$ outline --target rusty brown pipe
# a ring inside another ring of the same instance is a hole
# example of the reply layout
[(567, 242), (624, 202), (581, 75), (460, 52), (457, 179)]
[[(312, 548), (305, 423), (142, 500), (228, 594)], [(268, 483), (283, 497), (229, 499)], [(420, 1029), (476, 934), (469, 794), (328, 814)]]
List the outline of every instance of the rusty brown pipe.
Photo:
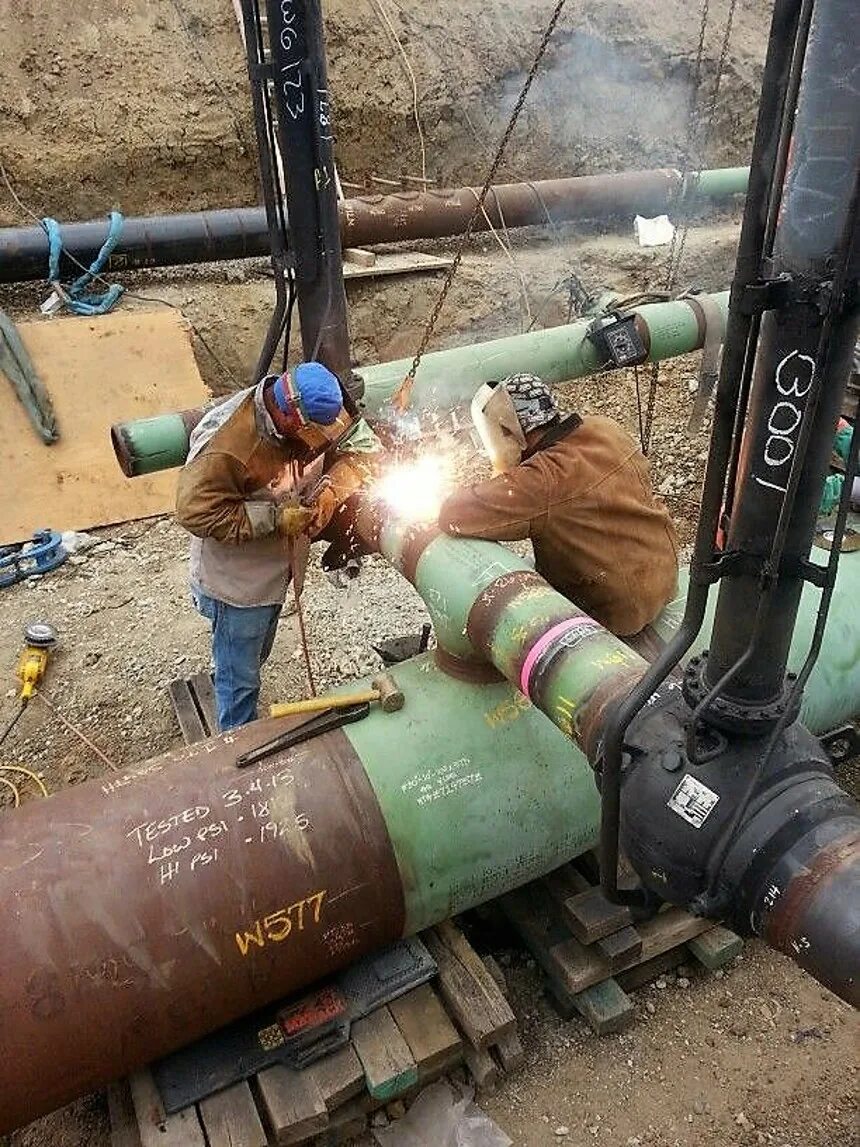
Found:
[(598, 803), (590, 768), (582, 755), (538, 711), (518, 704), (514, 689), (505, 682), (482, 685), (453, 681), (426, 655), (398, 666), (396, 683), (406, 697), (403, 709), (383, 715), (375, 706), (364, 719), (238, 770), (236, 760), (302, 719), (265, 720), (3, 814), (0, 835), (0, 1048), (0, 1135), (353, 962), (363, 954), (536, 878), (591, 846), (596, 838)]
[(284, 729), (284, 722), (263, 721), (218, 739), (181, 750), (46, 801), (28, 804), (4, 821), (0, 849), (0, 900), (3, 922), (3, 964), (0, 979), (0, 1133), (8, 1131), (285, 993), (403, 934), (404, 896), (385, 825), (362, 764), (341, 730), (322, 736), (303, 750), (277, 755), (253, 768), (237, 772), (234, 760)]
[(860, 969), (856, 955), (860, 946), (860, 818), (854, 815), (819, 824), (782, 856), (763, 882), (756, 914), (761, 933), (771, 946), (785, 954), (824, 985), (856, 1008), (860, 1007)]
[[(582, 219), (665, 212), (676, 200), (682, 186), (680, 173), (669, 168), (499, 185), (491, 190), (474, 230), (552, 224)], [(271, 252), (265, 212), (261, 206), (178, 214), (125, 218), (120, 240), (108, 260), (107, 272), (116, 273), (143, 267), (158, 267), (265, 256)], [(339, 206), (343, 246), (438, 238), (462, 233), (475, 207), (477, 189), (461, 188), (449, 190), (406, 191), (383, 195), (366, 195), (343, 201)], [(48, 239), (42, 227), (0, 228), (0, 282), (42, 281), (47, 273)], [(108, 221), (69, 222), (60, 228), (64, 253), (89, 266), (107, 237)], [(689, 180), (690, 195), (701, 199), (726, 199), (745, 191), (748, 169), (735, 168), (701, 172)], [(63, 259), (63, 273), (78, 274), (78, 267)]]
[[(500, 185), (491, 188), (484, 205), (485, 214), (479, 214), (475, 230), (561, 223), (572, 219), (654, 213), (665, 210), (677, 196), (681, 185), (681, 174), (671, 168)], [(476, 187), (443, 190), (407, 191), (361, 196), (343, 201), (340, 206), (342, 240), (345, 247), (407, 240), (439, 238), (463, 233), (474, 210), (480, 192)]]

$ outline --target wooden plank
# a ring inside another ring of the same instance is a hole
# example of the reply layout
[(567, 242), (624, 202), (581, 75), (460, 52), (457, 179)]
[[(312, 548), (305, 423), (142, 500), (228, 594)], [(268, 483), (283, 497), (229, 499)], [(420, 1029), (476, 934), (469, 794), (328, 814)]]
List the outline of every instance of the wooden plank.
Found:
[[(559, 935), (558, 920), (553, 918), (555, 909), (551, 904), (547, 906), (548, 893), (540, 891), (540, 881), (502, 897), (503, 909), (551, 980), (557, 980), (565, 993), (573, 996), (612, 975), (609, 963), (600, 955), (595, 946), (584, 947), (573, 937), (553, 943), (553, 938)], [(638, 924), (636, 929), (642, 941), (641, 954), (624, 967), (646, 961), (686, 942), (713, 927), (713, 922), (693, 916), (678, 908), (671, 908), (646, 921)]]
[(108, 1111), (111, 1128), (111, 1147), (141, 1147), (141, 1138), (128, 1080), (123, 1080), (110, 1084), (107, 1090)]
[(614, 978), (609, 978), (574, 996), (572, 1001), (575, 1007), (596, 1034), (603, 1035), (622, 1031), (632, 1023), (635, 1012), (633, 1003)]
[(687, 953), (686, 946), (674, 948), (622, 972), (615, 977), (620, 986), (626, 991), (633, 991), (650, 982), (666, 972), (675, 968), (687, 959)]
[(472, 976), (485, 999), (488, 1008), (497, 1011), (496, 1028), (501, 1033), (515, 1030), (515, 1018), (508, 1002), (498, 984), (479, 955), (475, 951), (461, 930), (449, 920), (436, 925), (435, 931), (460, 962)]
[(256, 1078), (263, 1110), (271, 1132), (279, 1144), (290, 1144), (299, 1142), (324, 1129), (328, 1123), (328, 1114), (325, 1102), (311, 1073), (304, 1071), (296, 1071), (281, 1065), (274, 1065), (260, 1073)]
[(601, 956), (606, 960), (611, 972), (615, 972), (629, 967), (641, 957), (642, 947), (642, 940), (636, 929), (631, 926), (626, 926), (598, 940), (595, 945)]
[(110, 426), (114, 422), (200, 406), (209, 397), (195, 361), (188, 331), (182, 316), (165, 308), (150, 311), (122, 309), (106, 316), (57, 318), (18, 323), (19, 333), (53, 401), (61, 437), (52, 447), (46, 447), (33, 429), (11, 385), (0, 375), (0, 488), (15, 491), (15, 496), (0, 499), (0, 544), (24, 540), (46, 524), (57, 530), (80, 530), (174, 511), (176, 475), (170, 471), (128, 479), (121, 474), (111, 445)]
[(373, 267), (377, 261), (377, 253), (368, 249), (362, 248), (349, 247), (343, 249), (343, 260), (347, 263), (360, 267)]
[(506, 976), (500, 965), (492, 954), (488, 953), (481, 957), (483, 963), (503, 994), (507, 998), (508, 985)]
[(548, 896), (537, 883), (507, 894), (501, 901), (503, 910), (549, 978), (558, 981), (567, 993), (572, 995), (607, 977), (609, 973), (608, 964), (592, 949), (587, 949), (571, 936), (561, 921), (557, 907), (550, 901), (547, 905)]
[(207, 1147), (196, 1109), (191, 1107), (171, 1115), (166, 1115), (153, 1079), (149, 1071), (144, 1070), (136, 1073), (129, 1078), (129, 1085), (140, 1134), (142, 1147)]
[(575, 993), (570, 992), (560, 980), (549, 977), (546, 984), (546, 993), (558, 1015), (565, 1021), (569, 1021), (579, 1014), (574, 1002)]
[(418, 1067), (418, 1079), (420, 1083), (444, 1067), (450, 1067), (462, 1057), (462, 1042), (435, 992), (429, 984), (424, 984), (389, 1004), (390, 1011)]
[(525, 1064), (525, 1053), (518, 1033), (512, 1033), (504, 1036), (498, 1041), (493, 1050), (499, 1060), (504, 1071), (508, 1073), (519, 1070)]
[(202, 722), (189, 687), (189, 682), (181, 679), (177, 679), (170, 682), (168, 686), (168, 691), (181, 732), (186, 744), (190, 745), (205, 739), (209, 735)]
[(325, 1057), (306, 1069), (313, 1077), (329, 1112), (334, 1110), (360, 1094), (364, 1088), (364, 1070), (353, 1047), (349, 1045)]
[[(477, 955), (469, 946), (470, 955), (468, 968), (444, 941), (435, 929), (421, 935), (438, 966), (440, 991), (450, 1012), (471, 1044), (476, 1047), (486, 1047), (504, 1034), (516, 1030), (516, 1020), (506, 1000)], [(480, 973), (476, 973), (476, 965), (480, 967)]]
[(713, 921), (691, 915), (682, 909), (673, 907), (662, 912), (649, 920), (637, 924), (637, 928), (643, 943), (641, 959), (645, 961), (673, 948), (686, 943), (715, 926)]
[(316, 1147), (338, 1147), (360, 1135), (367, 1129), (368, 1115), (383, 1105), (366, 1093), (360, 1098), (347, 1102), (331, 1115), (328, 1128), (313, 1140)]
[(464, 1047), (464, 1060), (477, 1088), (482, 1091), (490, 1092), (495, 1089), (500, 1077), (500, 1073), (498, 1065), (488, 1050), (484, 1048), (476, 1048), (467, 1043)]
[(353, 1024), (351, 1033), (352, 1043), (364, 1069), (367, 1088), (372, 1097), (386, 1102), (396, 1097), (416, 1084), (418, 1080), (418, 1068), (407, 1043), (396, 1024), (388, 1006), (378, 1009)]
[(571, 863), (567, 863), (547, 874), (541, 881), (557, 904), (562, 905), (566, 900), (592, 888), (590, 883)]
[(207, 1097), (199, 1103), (199, 1112), (209, 1147), (266, 1147), (267, 1138), (248, 1083), (243, 1081)]
[(369, 266), (360, 266), (354, 263), (343, 263), (343, 274), (345, 280), (391, 276), (396, 274), (421, 273), (446, 270), (452, 265), (453, 259), (429, 255), (418, 252), (401, 252), (385, 254), (378, 253), (375, 263)]
[(599, 887), (591, 886), (586, 878), (570, 864), (546, 876), (545, 883), (552, 896), (561, 907), (565, 922), (576, 939), (586, 945), (596, 942), (632, 924), (632, 917), (628, 907), (611, 903), (603, 895)]
[(616, 905), (606, 900), (599, 888), (593, 888), (568, 899), (563, 906), (564, 917), (573, 934), (583, 943), (587, 944), (596, 942), (631, 924), (632, 919), (629, 908), (623, 905)]
[(686, 943), (688, 949), (702, 965), (711, 970), (719, 969), (739, 955), (743, 947), (743, 938), (721, 925), (717, 925)]
[(218, 729), (217, 707), (212, 677), (209, 672), (201, 672), (190, 678), (189, 685), (193, 695), (196, 699), (198, 709), (202, 715), (204, 726), (207, 730), (207, 736), (217, 735)]

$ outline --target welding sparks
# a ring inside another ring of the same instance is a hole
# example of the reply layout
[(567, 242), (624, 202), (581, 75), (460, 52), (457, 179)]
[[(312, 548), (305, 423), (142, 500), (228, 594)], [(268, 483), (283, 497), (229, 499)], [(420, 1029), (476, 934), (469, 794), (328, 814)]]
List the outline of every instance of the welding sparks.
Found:
[(373, 488), (372, 494), (383, 503), (398, 517), (411, 521), (432, 521), (436, 519), (443, 501), (454, 487), (454, 468), (451, 460), (438, 454), (428, 454), (414, 461), (394, 464), (382, 475)]

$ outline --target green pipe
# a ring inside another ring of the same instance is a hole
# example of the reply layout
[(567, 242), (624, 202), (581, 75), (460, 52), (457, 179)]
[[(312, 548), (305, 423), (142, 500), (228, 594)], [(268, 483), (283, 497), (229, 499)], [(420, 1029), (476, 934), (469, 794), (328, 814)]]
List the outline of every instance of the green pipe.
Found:
[(137, 477), (183, 465), (188, 453), (190, 434), (203, 412), (195, 410), (155, 416), (123, 423), (115, 424), (111, 427), (111, 439), (115, 455), (122, 471), (128, 477)]
[(428, 607), (440, 648), (458, 663), (460, 674), (475, 670), (480, 661), (489, 662), (527, 697), (588, 755), (593, 752), (608, 693), (629, 687), (645, 671), (646, 663), (639, 655), (547, 584), (527, 563), (510, 550), (492, 542), (447, 537), (436, 528), (408, 528), (398, 521), (383, 522), (376, 541), (382, 554), (412, 581)]
[[(841, 554), (836, 584), (820, 653), (806, 687), (801, 719), (813, 733), (820, 735), (860, 716), (860, 552)], [(793, 637), (788, 666), (790, 671), (799, 672), (812, 641), (821, 591), (807, 584), (804, 588)], [(688, 570), (681, 570), (678, 595), (653, 625), (660, 637), (667, 640), (679, 626), (683, 615), (688, 582)], [(712, 627), (717, 595), (712, 591), (703, 628), (689, 655), (693, 656), (705, 649)], [(813, 558), (821, 564), (827, 561), (827, 551), (813, 551)]]
[(362, 761), (385, 822), (405, 894), (405, 936), (538, 877), (596, 844), (599, 821), (599, 798), (592, 771), (584, 756), (508, 682), (480, 684), (451, 679), (429, 654), (399, 665), (393, 671), (407, 701), (400, 714), (378, 716), (346, 727), (345, 733)]
[(725, 198), (737, 193), (746, 193), (749, 179), (749, 167), (732, 167), (719, 169), (703, 170), (689, 175), (685, 181), (691, 192), (698, 198)]
[[(593, 344), (586, 336), (591, 319), (476, 344), (431, 353), (423, 357), (416, 373), (411, 405), (417, 410), (437, 408), (448, 409), (467, 403), (481, 384), (527, 369), (552, 385), (599, 372), (601, 366)], [(646, 304), (637, 310), (639, 329), (649, 350), (649, 361), (659, 361), (698, 350), (703, 344), (703, 326), (697, 318), (695, 305), (684, 299), (666, 303)], [(389, 401), (411, 367), (410, 358), (356, 370), (365, 385), (364, 401), (368, 412), (373, 417)], [(728, 304), (728, 291), (708, 296), (717, 304), (725, 321)]]
[[(644, 670), (645, 662), (623, 642), (609, 634), (548, 585), (517, 554), (495, 543), (447, 537), (434, 528), (411, 529), (395, 521), (384, 524), (377, 541), (381, 552), (417, 587), (431, 615), (439, 644), (467, 670), (487, 660), (541, 708), (558, 727), (588, 752), (610, 695), (624, 690)], [(805, 692), (802, 718), (812, 732), (820, 735), (860, 715), (860, 591), (860, 553), (842, 555), (825, 639)], [(792, 651), (791, 667), (798, 670), (810, 645), (819, 595), (809, 588), (802, 600)], [(682, 570), (679, 594), (653, 626), (659, 636), (667, 641), (681, 623), (688, 573)], [(690, 657), (704, 648), (711, 627), (709, 618)]]
[[(415, 410), (448, 409), (467, 403), (482, 383), (527, 369), (554, 384), (596, 373), (601, 369), (593, 344), (586, 338), (589, 320), (429, 354), (423, 357), (416, 374), (412, 402)], [(187, 456), (189, 435), (201, 412), (188, 411), (115, 424), (111, 432), (115, 453), (123, 473), (131, 477), (180, 466)], [(649, 361), (657, 361), (695, 351), (702, 346), (704, 327), (693, 302), (683, 300), (641, 306), (637, 312), (639, 330), (649, 350)], [(364, 383), (366, 410), (371, 417), (378, 415), (402, 381), (411, 366), (411, 358), (362, 368), (356, 371)], [(728, 292), (708, 296), (718, 305), (724, 321), (727, 312)]]

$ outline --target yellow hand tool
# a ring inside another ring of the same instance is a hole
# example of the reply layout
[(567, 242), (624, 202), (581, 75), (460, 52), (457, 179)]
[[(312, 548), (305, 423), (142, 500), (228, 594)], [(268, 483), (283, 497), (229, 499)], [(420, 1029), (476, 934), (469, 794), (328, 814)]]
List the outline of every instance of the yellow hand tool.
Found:
[(37, 686), (44, 676), (48, 661), (49, 651), (57, 644), (57, 633), (52, 626), (44, 622), (35, 622), (26, 626), (24, 632), (25, 646), (19, 658), (17, 674), (22, 683), (20, 701), (27, 702), (32, 697)]
[(57, 641), (57, 633), (51, 625), (43, 622), (35, 622), (26, 626), (24, 632), (25, 646), (20, 656), (17, 670), (17, 674), (22, 683), (18, 709), (13, 717), (0, 734), (0, 744), (3, 743), (23, 713), (37, 686), (44, 676), (47, 665), (49, 650), (55, 646)]
[(372, 681), (372, 690), (358, 693), (321, 696), (295, 702), (277, 703), (270, 706), (270, 717), (283, 717), (332, 709), (342, 709), (361, 704), (378, 702), (384, 712), (389, 713), (402, 709), (404, 702), (404, 696), (390, 674), (382, 674)]

